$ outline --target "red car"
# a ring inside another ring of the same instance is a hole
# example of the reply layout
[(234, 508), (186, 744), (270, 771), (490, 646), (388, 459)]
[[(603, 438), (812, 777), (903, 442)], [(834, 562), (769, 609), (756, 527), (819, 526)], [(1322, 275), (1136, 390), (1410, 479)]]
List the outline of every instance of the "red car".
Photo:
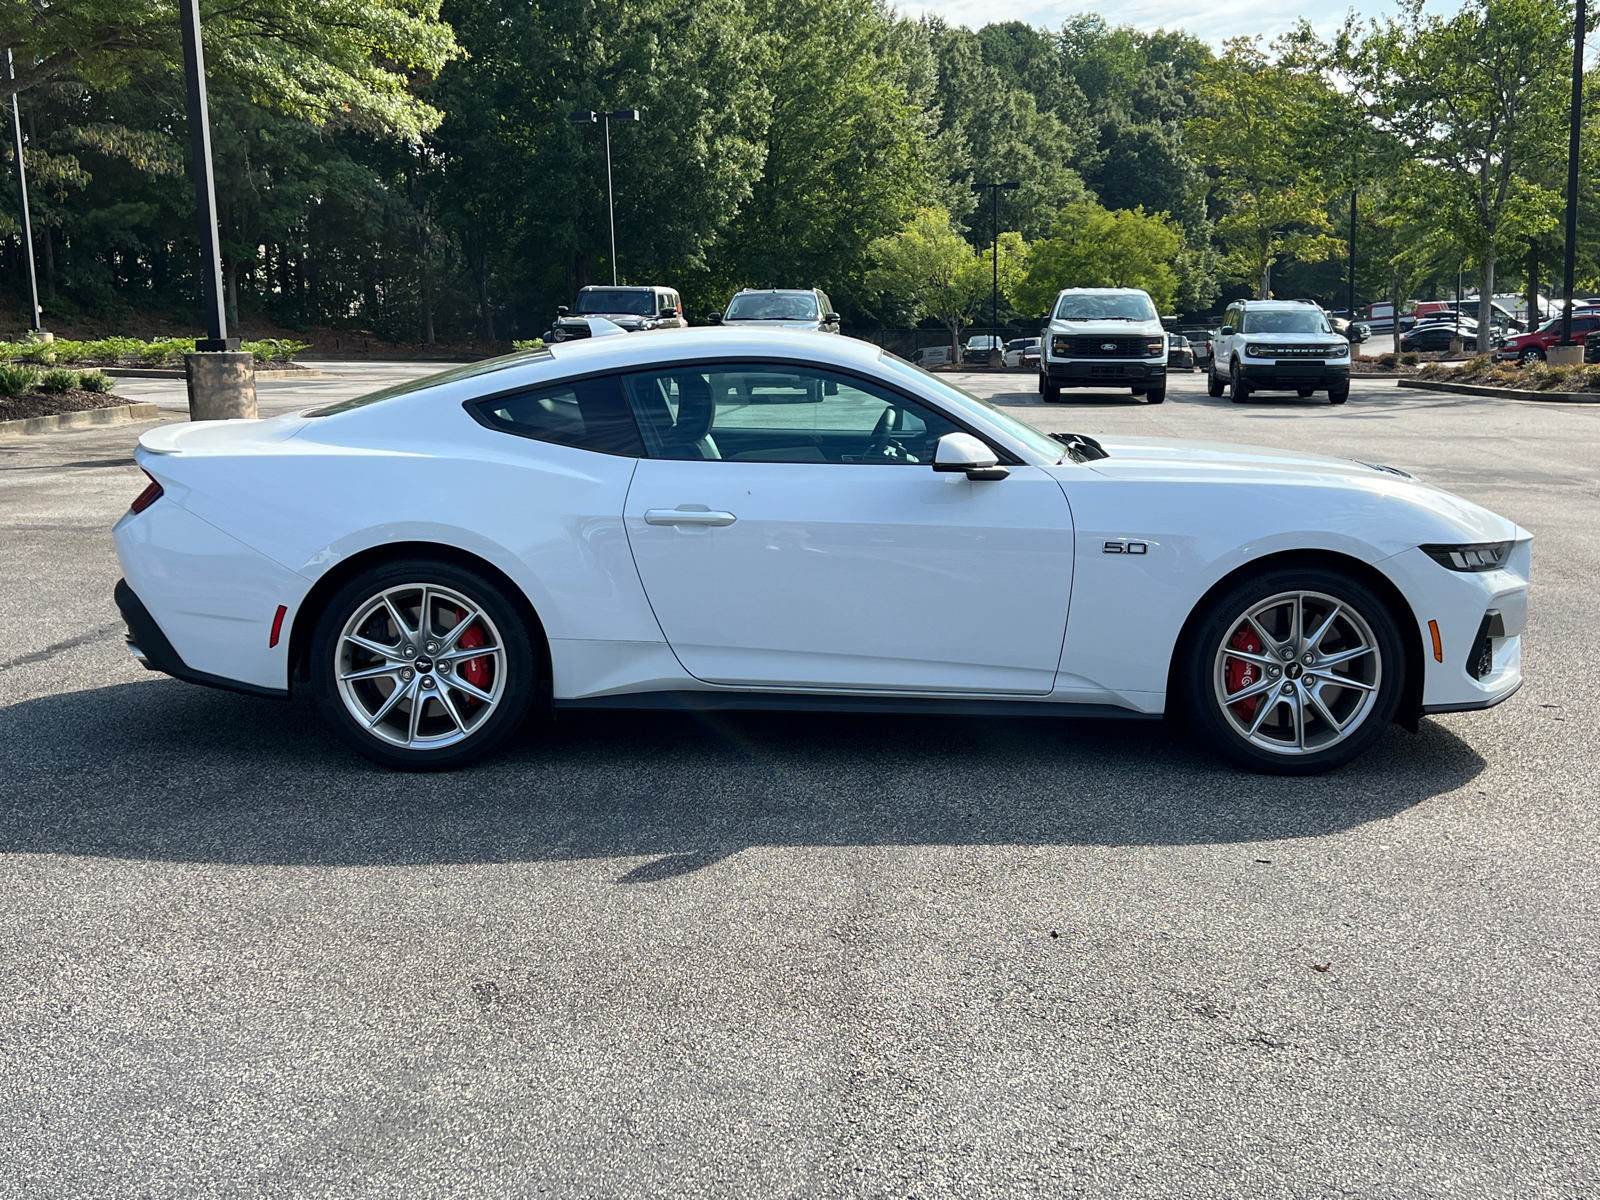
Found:
[[(1558, 343), (1561, 338), (1561, 316), (1549, 320), (1535, 331), (1510, 337), (1498, 349), (1495, 356), (1498, 360), (1523, 362), (1544, 361), (1549, 347)], [(1572, 318), (1572, 336), (1575, 343), (1583, 344), (1589, 334), (1600, 328), (1600, 310), (1580, 309), (1574, 306)]]

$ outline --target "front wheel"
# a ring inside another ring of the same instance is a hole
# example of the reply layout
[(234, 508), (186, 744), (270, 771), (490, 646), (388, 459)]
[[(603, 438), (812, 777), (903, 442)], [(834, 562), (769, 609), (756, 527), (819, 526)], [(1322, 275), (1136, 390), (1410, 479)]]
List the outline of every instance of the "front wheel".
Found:
[(440, 770), (463, 766), (486, 755), (516, 729), (527, 713), (535, 690), (536, 660), (524, 619), (502, 588), (475, 572), (436, 560), (406, 559), (375, 566), (355, 576), (332, 597), (317, 623), (310, 647), (311, 686), (322, 714), (344, 741), (361, 754), (385, 766), (405, 770)]
[(1244, 380), (1241, 367), (1237, 362), (1231, 365), (1230, 376), (1230, 399), (1235, 403), (1245, 403), (1249, 395), (1249, 386)]
[(1266, 774), (1312, 775), (1343, 765), (1367, 750), (1382, 734), (1398, 707), (1406, 671), (1400, 631), (1384, 603), (1363, 583), (1335, 569), (1308, 567), (1271, 570), (1238, 584), (1213, 601), (1187, 639), (1178, 661), (1182, 704), (1198, 734), (1237, 764)]
[(1163, 403), (1166, 397), (1166, 389), (1164, 384), (1159, 388), (1152, 388), (1145, 393), (1145, 399), (1148, 404), (1159, 404)]
[(1350, 392), (1350, 384), (1346, 382), (1341, 385), (1329, 389), (1328, 396), (1331, 405), (1341, 405), (1347, 402)]
[(1223, 396), (1226, 385), (1224, 380), (1216, 374), (1214, 359), (1207, 369), (1207, 394), (1213, 398), (1219, 398)]
[(1040, 387), (1042, 399), (1048, 403), (1061, 401), (1061, 387), (1049, 380), (1047, 376), (1041, 375)]
[(1519, 352), (1517, 361), (1521, 364), (1525, 365), (1537, 362), (1543, 361), (1545, 357), (1544, 353), (1538, 347), (1526, 347)]

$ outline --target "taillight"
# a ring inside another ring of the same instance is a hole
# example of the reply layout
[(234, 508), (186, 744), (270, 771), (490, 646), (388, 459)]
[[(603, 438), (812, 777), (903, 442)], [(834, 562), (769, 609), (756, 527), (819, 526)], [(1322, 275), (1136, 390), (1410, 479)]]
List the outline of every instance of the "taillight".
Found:
[(164, 490), (161, 484), (156, 481), (145, 472), (151, 482), (133, 501), (130, 507), (131, 513), (140, 514), (164, 494)]

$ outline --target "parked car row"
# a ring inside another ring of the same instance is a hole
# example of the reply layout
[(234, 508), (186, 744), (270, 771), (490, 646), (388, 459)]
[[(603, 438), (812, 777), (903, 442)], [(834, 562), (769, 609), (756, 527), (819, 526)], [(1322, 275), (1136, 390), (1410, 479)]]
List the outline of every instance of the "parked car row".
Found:
[[(543, 340), (555, 343), (594, 336), (596, 332), (635, 332), (688, 327), (677, 291), (662, 286), (587, 286), (580, 289), (573, 308), (557, 307), (557, 319)], [(724, 311), (708, 315), (709, 323), (813, 330), (838, 333), (841, 319), (826, 294), (814, 289), (745, 289), (736, 294)]]
[[(1558, 315), (1548, 320), (1536, 330), (1509, 338), (1498, 347), (1495, 356), (1497, 360), (1527, 363), (1546, 360), (1549, 348), (1560, 343), (1562, 334), (1562, 317)], [(1572, 314), (1571, 331), (1573, 342), (1586, 345), (1585, 361), (1597, 361), (1588, 358), (1587, 345), (1592, 340), (1589, 335), (1600, 329), (1600, 308), (1579, 308), (1575, 303)]]

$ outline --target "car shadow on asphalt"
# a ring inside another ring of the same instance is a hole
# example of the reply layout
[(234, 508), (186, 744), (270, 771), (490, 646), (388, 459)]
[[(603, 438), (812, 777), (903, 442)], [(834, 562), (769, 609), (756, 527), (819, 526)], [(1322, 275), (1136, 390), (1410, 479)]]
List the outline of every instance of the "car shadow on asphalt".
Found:
[(1470, 782), (1486, 765), (1469, 744), (1428, 720), (1416, 736), (1392, 727), (1369, 754), (1332, 775), (1295, 779), (1252, 775), (1223, 764), (1164, 722), (1023, 718), (569, 711), (531, 723), (506, 750), (471, 768), (443, 774), (397, 774), (367, 763), (331, 738), (309, 700), (279, 703), (155, 679), (19, 702), (2, 711), (0, 851), (215, 863), (357, 865), (647, 858), (620, 881), (642, 884), (681, 875), (758, 845), (1185, 845), (1307, 838), (1382, 820)]

